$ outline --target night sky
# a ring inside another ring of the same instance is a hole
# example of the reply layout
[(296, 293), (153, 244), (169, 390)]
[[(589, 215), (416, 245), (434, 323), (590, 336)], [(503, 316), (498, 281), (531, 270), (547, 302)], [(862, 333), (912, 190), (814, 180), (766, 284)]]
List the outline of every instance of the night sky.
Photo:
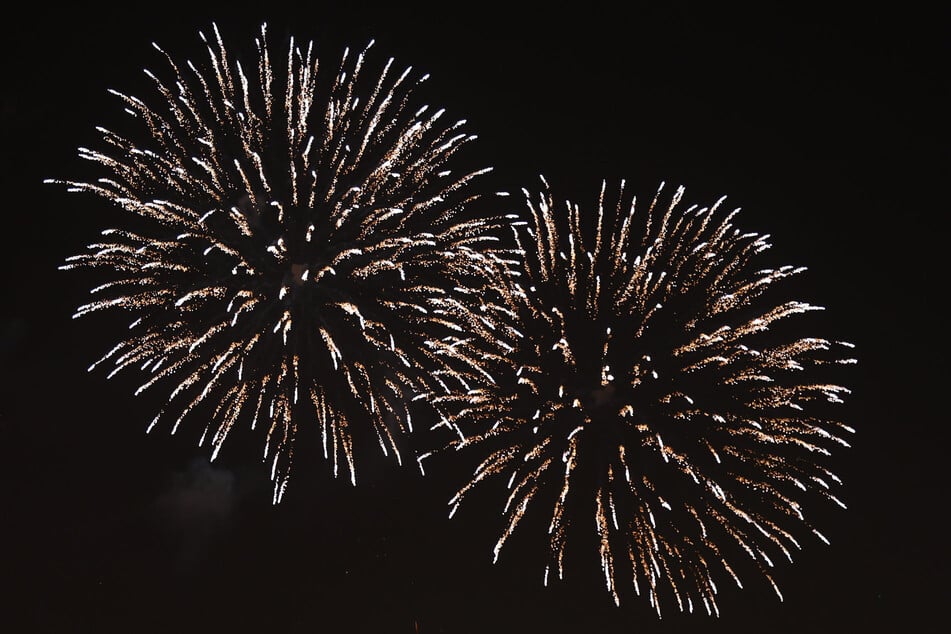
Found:
[[(948, 382), (945, 301), (948, 161), (948, 41), (946, 16), (909, 12), (854, 15), (797, 10), (733, 13), (715, 9), (633, 9), (622, 16), (584, 1), (572, 12), (531, 13), (509, 6), (447, 5), (439, 12), (390, 5), (385, 9), (312, 2), (251, 11), (157, 3), (139, 9), (59, 12), (37, 2), (5, 27), (0, 98), (4, 201), (0, 279), (0, 629), (10, 632), (366, 632), (418, 633), (545, 632), (938, 632), (948, 597), (946, 411), (937, 407)], [(710, 204), (722, 195), (742, 210), (737, 225), (774, 236), (771, 257), (810, 269), (789, 287), (801, 299), (827, 307), (815, 335), (854, 341), (859, 365), (842, 380), (854, 390), (840, 414), (858, 430), (852, 448), (836, 455), (848, 510), (818, 507), (811, 516), (832, 545), (809, 539), (793, 564), (778, 562), (775, 577), (786, 599), (781, 603), (766, 583), (751, 578), (742, 592), (722, 581), (719, 619), (667, 610), (659, 622), (646, 598), (629, 597), (618, 609), (603, 588), (596, 551), (562, 583), (541, 587), (541, 544), (513, 538), (496, 566), (490, 560), (502, 518), (484, 512), (499, 495), (447, 519), (446, 503), (467, 467), (452, 465), (427, 477), (387, 460), (365, 463), (358, 488), (331, 477), (323, 460), (302, 448), (284, 503), (272, 507), (268, 466), (259, 460), (260, 437), (237, 430), (213, 465), (195, 420), (170, 437), (167, 426), (145, 435), (162, 395), (132, 396), (139, 377), (86, 373), (86, 367), (114, 344), (125, 321), (108, 315), (70, 320), (95, 278), (56, 268), (123, 216), (96, 199), (42, 183), (43, 178), (80, 178), (91, 173), (75, 149), (99, 144), (94, 127), (126, 118), (108, 88), (152, 98), (142, 67), (163, 67), (152, 40), (177, 56), (201, 57), (197, 32), (217, 21), (227, 43), (249, 52), (260, 21), (267, 21), (275, 51), (289, 34), (317, 43), (318, 56), (335, 67), (342, 49), (376, 39), (374, 61), (388, 57), (432, 75), (424, 95), (480, 135), (467, 160), (495, 166), (492, 190), (534, 186), (542, 173), (566, 196), (593, 207), (601, 181), (625, 178), (641, 196), (651, 196), (660, 181), (686, 186), (686, 203)]]

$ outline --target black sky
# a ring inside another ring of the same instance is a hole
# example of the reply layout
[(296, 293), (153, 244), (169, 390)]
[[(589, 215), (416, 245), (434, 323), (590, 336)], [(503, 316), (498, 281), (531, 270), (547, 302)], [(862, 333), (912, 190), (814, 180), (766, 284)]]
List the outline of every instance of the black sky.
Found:
[[(932, 12), (834, 13), (787, 9), (740, 13), (717, 9), (635, 8), (621, 15), (591, 2), (565, 12), (463, 5), (440, 9), (287, 3), (251, 11), (160, 3), (137, 9), (56, 11), (39, 5), (23, 8), (26, 17), (6, 24), (0, 97), (4, 209), (0, 319), (0, 625), (10, 632), (634, 632), (833, 632), (938, 631), (949, 593), (945, 441), (948, 416), (938, 405), (947, 386), (946, 225), (949, 173), (947, 20)], [(316, 41), (319, 56), (335, 64), (343, 47), (376, 39), (376, 53), (433, 75), (426, 95), (481, 135), (471, 158), (495, 166), (498, 188), (534, 185), (540, 172), (576, 201), (593, 204), (602, 178), (625, 178), (645, 197), (662, 181), (687, 187), (686, 201), (708, 204), (727, 194), (744, 228), (772, 234), (777, 259), (810, 267), (796, 288), (806, 300), (826, 306), (820, 335), (853, 340), (860, 363), (848, 382), (855, 391), (844, 412), (858, 432), (852, 449), (839, 454), (847, 510), (820, 509), (815, 517), (832, 546), (809, 542), (792, 565), (779, 565), (776, 576), (786, 600), (781, 604), (767, 587), (723, 588), (720, 620), (669, 612), (659, 622), (645, 599), (614, 606), (598, 578), (597, 565), (549, 589), (542, 588), (536, 558), (513, 549), (494, 567), (490, 562), (497, 522), (463, 510), (450, 522), (444, 508), (454, 484), (381, 461), (356, 488), (329, 478), (324, 464), (301, 461), (283, 505), (272, 507), (267, 466), (257, 461), (258, 444), (238, 440), (211, 466), (196, 423), (174, 436), (144, 431), (158, 403), (133, 396), (135, 376), (109, 380), (84, 368), (113, 344), (117, 319), (69, 319), (88, 292), (89, 277), (55, 270), (119, 216), (99, 203), (41, 183), (44, 178), (84, 175), (75, 147), (96, 144), (94, 126), (121, 119), (120, 104), (106, 89), (150, 96), (142, 68), (162, 66), (152, 41), (175, 53), (199, 55), (197, 31), (216, 20), (229, 45), (248, 46), (262, 19), (268, 21), (275, 45), (288, 34)]]

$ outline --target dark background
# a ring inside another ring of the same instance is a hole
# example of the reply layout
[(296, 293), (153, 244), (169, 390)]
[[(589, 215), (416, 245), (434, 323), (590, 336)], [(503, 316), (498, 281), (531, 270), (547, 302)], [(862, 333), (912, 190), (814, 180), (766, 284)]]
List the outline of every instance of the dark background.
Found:
[[(947, 383), (945, 225), (949, 176), (947, 16), (908, 10), (858, 14), (792, 9), (742, 13), (711, 9), (633, 9), (621, 15), (587, 2), (565, 12), (460, 4), (437, 11), (305, 3), (253, 11), (157, 3), (135, 9), (58, 11), (37, 3), (7, 22), (2, 43), (2, 203), (0, 290), (0, 628), (10, 632), (667, 632), (940, 631), (948, 597), (946, 413), (937, 407)], [(433, 75), (425, 94), (481, 135), (469, 157), (495, 166), (498, 188), (534, 185), (540, 172), (578, 202), (593, 204), (602, 178), (625, 178), (646, 197), (661, 180), (687, 186), (687, 201), (708, 204), (727, 193), (743, 228), (773, 234), (775, 258), (811, 269), (793, 288), (803, 299), (827, 306), (820, 334), (854, 341), (860, 364), (846, 379), (855, 392), (842, 412), (858, 431), (852, 448), (837, 455), (848, 509), (819, 509), (813, 517), (832, 545), (808, 541), (792, 566), (781, 562), (775, 574), (786, 601), (751, 579), (742, 593), (722, 582), (720, 619), (667, 612), (660, 622), (643, 597), (614, 607), (600, 580), (597, 562), (548, 589), (541, 588), (538, 560), (513, 543), (494, 567), (489, 560), (499, 522), (464, 509), (450, 522), (444, 506), (456, 482), (385, 463), (367, 469), (357, 489), (328, 477), (325, 463), (302, 459), (283, 504), (275, 508), (256, 439), (234, 441), (211, 466), (195, 422), (173, 435), (143, 432), (158, 403), (132, 394), (136, 379), (84, 371), (118, 337), (109, 318), (69, 319), (92, 285), (88, 276), (55, 270), (120, 216), (92, 199), (40, 184), (43, 178), (88, 175), (74, 148), (97, 143), (94, 126), (122, 120), (121, 106), (105, 89), (152, 97), (141, 69), (163, 67), (152, 40), (176, 55), (199, 57), (197, 31), (216, 19), (230, 47), (248, 48), (261, 20), (268, 20), (275, 51), (289, 34), (316, 41), (320, 58), (335, 66), (342, 48), (376, 38), (375, 62), (389, 55)]]

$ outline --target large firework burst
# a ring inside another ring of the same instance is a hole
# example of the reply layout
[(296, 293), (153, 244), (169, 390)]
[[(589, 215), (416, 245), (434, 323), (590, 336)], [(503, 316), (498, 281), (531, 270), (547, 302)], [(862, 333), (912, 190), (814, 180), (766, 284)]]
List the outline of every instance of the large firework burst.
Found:
[(779, 591), (769, 572), (778, 553), (790, 559), (804, 532), (824, 538), (805, 518), (803, 500), (814, 495), (843, 505), (830, 489), (840, 481), (826, 465), (832, 446), (847, 445), (841, 434), (854, 430), (828, 416), (828, 405), (839, 403), (848, 389), (821, 379), (830, 365), (855, 363), (834, 351), (851, 344), (788, 334), (788, 318), (820, 308), (800, 301), (773, 302), (774, 286), (803, 268), (754, 269), (754, 258), (769, 247), (766, 236), (741, 232), (732, 225), (736, 213), (720, 214), (722, 199), (710, 208), (681, 207), (682, 188), (664, 208), (659, 191), (645, 211), (638, 212), (622, 181), (615, 206), (607, 202), (603, 184), (595, 217), (570, 204), (558, 209), (547, 186), (537, 198), (525, 191), (528, 214), (516, 233), (525, 261), (513, 283), (520, 340), (512, 357), (514, 375), (489, 389), (475, 389), (465, 396), (440, 398), (450, 424), (467, 434), (450, 445), (485, 458), (451, 501), (450, 517), (464, 498), (493, 480), (507, 481), (509, 492), (503, 513), (507, 522), (494, 549), (495, 557), (525, 517), (544, 517), (549, 553), (543, 580), (563, 575), (566, 545), (594, 537), (607, 589), (618, 604), (624, 587), (646, 592), (659, 615), (662, 592), (672, 592), (681, 612), (702, 604), (710, 614), (716, 610), (717, 578), (725, 574), (740, 585), (744, 570), (759, 571)]
[(156, 45), (170, 66), (166, 80), (146, 70), (158, 92), (154, 105), (114, 91), (145, 129), (140, 139), (99, 128), (106, 150), (80, 148), (80, 156), (102, 167), (106, 174), (91, 182), (62, 181), (73, 191), (90, 192), (138, 217), (128, 228), (103, 231), (104, 238), (61, 268), (105, 269), (109, 280), (92, 291), (98, 298), (79, 308), (76, 317), (109, 308), (132, 312), (131, 332), (97, 363), (110, 362), (114, 372), (138, 366), (150, 374), (140, 389), (169, 385), (168, 405), (154, 418), (173, 417), (172, 432), (189, 412), (201, 410), (215, 455), (238, 422), (267, 425), (266, 458), (271, 457), (277, 502), (287, 482), (295, 438), (301, 424), (319, 425), (324, 455), (332, 461), (335, 475), (343, 463), (355, 484), (354, 448), (361, 436), (400, 458), (400, 436), (413, 429), (409, 402), (421, 395), (466, 387), (469, 377), (483, 373), (484, 356), (478, 345), (493, 324), (477, 287), (495, 261), (494, 220), (475, 215), (470, 180), (489, 170), (457, 171), (453, 155), (475, 137), (463, 130), (465, 121), (442, 125), (443, 113), (413, 102), (413, 88), (428, 77), (413, 78), (411, 67), (396, 73), (391, 58), (375, 79), (364, 78), (365, 50), (354, 57), (346, 51), (337, 72), (320, 72), (312, 43), (302, 49), (291, 40), (283, 66), (273, 64), (262, 26), (253, 68), (231, 58), (216, 26), (210, 39), (201, 34), (209, 56), (205, 66), (177, 62)]

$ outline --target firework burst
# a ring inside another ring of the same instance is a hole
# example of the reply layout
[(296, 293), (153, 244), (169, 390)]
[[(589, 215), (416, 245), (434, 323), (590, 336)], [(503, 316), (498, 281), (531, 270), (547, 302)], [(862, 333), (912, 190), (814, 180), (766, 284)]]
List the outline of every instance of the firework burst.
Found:
[(547, 186), (537, 198), (525, 191), (528, 215), (514, 230), (525, 260), (513, 283), (517, 326), (511, 376), (491, 388), (439, 399), (449, 425), (467, 433), (449, 446), (483, 456), (470, 481), (452, 498), (450, 516), (472, 492), (495, 480), (507, 483), (506, 524), (494, 548), (495, 557), (525, 517), (541, 517), (547, 526), (548, 560), (543, 577), (563, 576), (567, 544), (594, 538), (607, 590), (618, 604), (625, 588), (646, 594), (659, 616), (662, 594), (671, 592), (681, 612), (700, 607), (717, 614), (717, 579), (725, 576), (741, 587), (741, 575), (761, 573), (779, 594), (769, 570), (778, 556), (790, 559), (805, 532), (826, 540), (806, 519), (802, 499), (817, 496), (844, 506), (831, 490), (840, 481), (827, 466), (831, 448), (848, 445), (842, 436), (854, 430), (827, 415), (848, 389), (818, 379), (835, 365), (855, 362), (839, 353), (852, 344), (787, 335), (789, 318), (821, 308), (798, 301), (772, 302), (773, 286), (801, 272), (803, 268), (756, 269), (753, 259), (769, 247), (768, 236), (741, 232), (732, 225), (735, 213), (721, 214), (722, 199), (710, 208), (681, 208), (682, 188), (663, 207), (660, 189), (644, 213), (637, 211), (622, 182), (614, 205), (607, 201), (603, 185), (595, 216), (583, 213), (576, 204), (558, 209)]
[(200, 409), (215, 456), (238, 422), (267, 426), (265, 459), (271, 459), (276, 503), (285, 489), (300, 425), (317, 424), (325, 456), (356, 483), (355, 448), (362, 438), (400, 459), (400, 439), (413, 428), (409, 403), (423, 395), (467, 388), (470, 378), (484, 374), (485, 352), (478, 344), (491, 337), (492, 315), (477, 284), (489, 276), (497, 258), (495, 220), (471, 213), (477, 198), (469, 182), (490, 169), (457, 171), (454, 155), (475, 137), (464, 130), (465, 121), (442, 125), (443, 113), (413, 101), (413, 90), (428, 76), (414, 77), (411, 68), (396, 72), (391, 58), (374, 80), (364, 76), (365, 50), (354, 57), (346, 51), (336, 72), (321, 71), (311, 43), (301, 48), (291, 39), (285, 60), (274, 65), (262, 26), (253, 68), (231, 58), (216, 26), (210, 39), (201, 34), (209, 55), (206, 65), (180, 64), (156, 45), (170, 67), (165, 78), (146, 70), (158, 93), (154, 105), (111, 90), (146, 131), (137, 138), (98, 128), (106, 149), (80, 149), (80, 155), (106, 172), (93, 182), (54, 181), (107, 200), (137, 218), (128, 228), (104, 230), (102, 240), (61, 267), (103, 270), (110, 276), (74, 316), (118, 308), (134, 314), (129, 334), (94, 365), (110, 363), (113, 373), (139, 367), (149, 375), (138, 391), (168, 385), (168, 403), (149, 428), (170, 417), (172, 433), (189, 413)]

